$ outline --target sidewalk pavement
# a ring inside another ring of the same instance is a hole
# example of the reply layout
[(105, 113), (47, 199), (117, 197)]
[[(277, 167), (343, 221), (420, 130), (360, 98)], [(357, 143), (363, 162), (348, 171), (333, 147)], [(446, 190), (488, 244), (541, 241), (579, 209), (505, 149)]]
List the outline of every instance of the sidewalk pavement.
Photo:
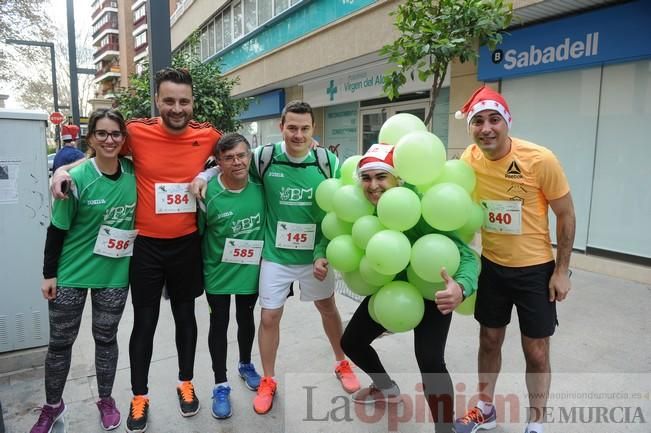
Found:
[[(311, 432), (323, 431), (380, 432), (384, 431), (433, 432), (435, 427), (427, 419), (418, 385), (419, 375), (413, 352), (412, 333), (389, 335), (378, 340), (374, 345), (388, 370), (393, 373), (410, 403), (395, 412), (371, 407), (361, 412), (352, 404), (332, 374), (334, 361), (317, 313), (312, 304), (300, 302), (297, 296), (288, 300), (281, 326), (281, 339), (277, 363), (279, 389), (272, 411), (263, 417), (254, 413), (252, 407), (253, 392), (247, 390), (237, 375), (237, 353), (235, 314), (231, 313), (231, 325), (229, 329), (228, 375), (232, 388), (233, 417), (226, 420), (213, 419), (210, 411), (213, 377), (207, 344), (208, 308), (203, 296), (196, 302), (199, 331), (194, 384), (203, 408), (197, 416), (183, 419), (179, 414), (176, 390), (177, 364), (173, 323), (168, 301), (163, 301), (157, 332), (149, 380), (151, 404), (148, 433), (184, 432)], [(572, 279), (574, 288), (566, 301), (558, 305), (560, 324), (552, 341), (551, 360), (553, 372), (552, 393), (560, 390), (557, 403), (567, 409), (562, 413), (549, 413), (556, 423), (548, 425), (545, 431), (561, 433), (583, 431), (594, 433), (651, 432), (651, 343), (650, 332), (651, 286), (575, 269)], [(68, 433), (100, 433), (94, 365), (94, 346), (89, 326), (91, 307), (87, 304), (81, 330), (73, 351), (72, 365), (64, 394), (67, 409), (65, 427)], [(27, 433), (39, 414), (32, 409), (44, 403), (43, 367), (11, 373), (0, 377), (0, 396), (7, 433)], [(456, 412), (472, 401), (476, 381), (478, 326), (474, 318), (454, 314), (445, 357), (457, 391)], [(496, 389), (500, 395), (523, 395), (525, 391), (523, 374), (525, 366), (518, 337), (517, 318), (514, 313), (503, 350), (502, 373)], [(123, 415), (123, 424), (115, 431), (123, 431), (131, 395), (129, 371), (128, 344), (132, 323), (132, 310), (129, 301), (119, 329), (120, 356), (113, 395)], [(494, 431), (498, 433), (520, 433), (524, 430), (526, 399), (520, 397), (510, 412)], [(359, 304), (355, 301), (338, 293), (337, 302), (345, 325)], [(601, 407), (605, 419), (580, 419), (577, 407)], [(257, 340), (254, 344), (253, 361), (260, 370)], [(363, 387), (370, 382), (366, 374), (357, 370)]]

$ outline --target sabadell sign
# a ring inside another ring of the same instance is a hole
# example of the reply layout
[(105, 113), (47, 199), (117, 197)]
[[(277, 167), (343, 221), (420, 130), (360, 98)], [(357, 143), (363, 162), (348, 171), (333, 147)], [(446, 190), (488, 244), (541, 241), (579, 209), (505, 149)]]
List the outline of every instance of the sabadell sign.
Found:
[(651, 57), (651, 27), (648, 22), (651, 17), (651, 1), (639, 0), (632, 2), (614, 6), (513, 31), (504, 36), (503, 43), (492, 52), (485, 46), (481, 47), (478, 68), (478, 80), (483, 81), (494, 81), (504, 78), (611, 63), (617, 63)]

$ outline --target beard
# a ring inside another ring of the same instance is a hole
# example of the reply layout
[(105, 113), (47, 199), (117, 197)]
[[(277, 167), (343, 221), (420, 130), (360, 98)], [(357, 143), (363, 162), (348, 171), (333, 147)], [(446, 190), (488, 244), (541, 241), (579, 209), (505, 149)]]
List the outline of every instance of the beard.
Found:
[(188, 124), (191, 119), (191, 115), (184, 113), (183, 117), (173, 117), (168, 114), (162, 114), (161, 112), (161, 117), (166, 127), (171, 130), (180, 131), (186, 128)]

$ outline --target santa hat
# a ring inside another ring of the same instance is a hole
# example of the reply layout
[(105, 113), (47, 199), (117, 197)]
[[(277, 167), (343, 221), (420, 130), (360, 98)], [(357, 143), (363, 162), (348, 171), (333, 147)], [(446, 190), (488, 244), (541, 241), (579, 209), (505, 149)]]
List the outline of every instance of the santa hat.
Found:
[(478, 113), (485, 110), (493, 110), (498, 112), (505, 120), (509, 129), (511, 129), (512, 119), (508, 105), (502, 95), (487, 86), (483, 85), (472, 94), (461, 110), (455, 113), (455, 118), (460, 119), (466, 118), (469, 126), (473, 117)]
[(360, 174), (365, 171), (370, 170), (381, 170), (386, 171), (394, 175), (396, 174), (395, 168), (393, 163), (394, 145), (378, 144), (373, 144), (367, 151), (360, 160), (358, 164), (357, 173)]
[(61, 129), (61, 139), (64, 141), (78, 140), (79, 131), (79, 127), (75, 125), (64, 125)]

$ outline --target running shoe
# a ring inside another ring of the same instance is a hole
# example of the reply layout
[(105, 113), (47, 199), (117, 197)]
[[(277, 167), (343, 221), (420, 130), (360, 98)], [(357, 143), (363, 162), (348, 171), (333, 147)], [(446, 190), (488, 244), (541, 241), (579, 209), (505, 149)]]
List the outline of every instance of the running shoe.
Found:
[(238, 368), (239, 376), (244, 382), (246, 387), (253, 391), (257, 390), (259, 386), (261, 378), (255, 369), (254, 364), (252, 363), (239, 363)]
[(229, 418), (232, 414), (232, 410), (230, 400), (230, 394), (231, 390), (230, 386), (221, 385), (213, 389), (212, 416), (217, 419), (222, 419)]
[(133, 396), (130, 406), (129, 413), (126, 424), (126, 431), (129, 433), (142, 433), (147, 430), (148, 420), (149, 398), (141, 395)]
[(400, 390), (397, 384), (392, 381), (392, 388), (384, 389), (378, 388), (373, 382), (369, 387), (361, 389), (351, 398), (356, 404), (374, 404), (378, 402), (385, 402), (391, 404), (396, 404), (402, 401)]
[(100, 424), (103, 429), (107, 431), (112, 430), (116, 428), (120, 425), (121, 421), (121, 415), (119, 411), (116, 406), (115, 400), (111, 397), (101, 398), (96, 404), (100, 412)]
[(480, 430), (489, 430), (496, 427), (496, 412), (494, 407), (491, 408), (491, 412), (487, 415), (483, 414), (482, 410), (477, 407), (474, 407), (467, 412), (464, 417), (457, 419), (454, 424), (454, 429), (456, 433), (474, 433)]
[(259, 414), (266, 414), (271, 410), (278, 383), (271, 377), (265, 377), (267, 376), (261, 378), (260, 386), (258, 388), (256, 396), (254, 399), (253, 404), (255, 412)]
[(346, 360), (344, 360), (339, 362), (334, 372), (336, 377), (339, 379), (343, 388), (347, 393), (351, 394), (357, 391), (361, 388), (360, 383), (354, 372), (353, 372), (351, 364)]
[(177, 392), (179, 400), (180, 408), (180, 412), (183, 417), (190, 417), (195, 415), (199, 412), (200, 408), (200, 404), (198, 399), (196, 396), (193, 385), (191, 381), (184, 381), (179, 385), (177, 387)]
[(54, 426), (59, 419), (63, 419), (63, 415), (66, 410), (65, 402), (61, 401), (61, 403), (58, 407), (54, 407), (46, 404), (41, 408), (39, 417), (37, 421), (30, 431), (30, 433), (51, 433)]

